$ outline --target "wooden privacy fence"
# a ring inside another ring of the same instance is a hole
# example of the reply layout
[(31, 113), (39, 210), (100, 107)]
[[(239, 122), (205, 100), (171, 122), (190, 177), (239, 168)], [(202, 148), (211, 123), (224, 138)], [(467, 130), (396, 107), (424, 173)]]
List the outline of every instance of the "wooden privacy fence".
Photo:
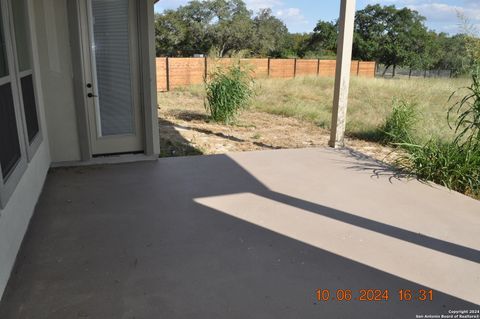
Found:
[[(266, 59), (241, 59), (241, 63), (248, 64), (252, 71), (252, 75), (256, 78), (293, 78), (299, 76), (310, 76), (314, 75), (324, 77), (331, 77), (335, 76), (336, 60), (300, 59)], [(156, 58), (157, 84), (157, 91), (162, 92), (168, 91), (176, 88), (190, 85), (203, 83), (205, 77), (213, 65), (208, 58)], [(370, 77), (371, 78), (375, 77), (376, 62), (352, 61), (351, 70), (352, 76)], [(232, 59), (225, 58), (214, 61), (225, 66), (232, 63)]]

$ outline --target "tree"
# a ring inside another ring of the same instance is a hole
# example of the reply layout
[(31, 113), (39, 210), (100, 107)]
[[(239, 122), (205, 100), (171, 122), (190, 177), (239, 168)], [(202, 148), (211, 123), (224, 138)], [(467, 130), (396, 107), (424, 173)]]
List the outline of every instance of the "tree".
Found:
[(247, 51), (249, 55), (280, 57), (292, 54), (297, 54), (297, 51), (290, 51), (298, 44), (293, 40), (295, 36), (291, 37), (286, 26), (282, 21), (275, 17), (270, 9), (260, 10), (255, 17), (247, 8), (243, 0), (193, 0), (186, 5), (180, 7), (176, 10), (168, 10), (155, 16), (156, 44), (157, 56), (190, 56), (194, 54), (207, 54), (215, 51), (221, 57), (226, 56), (230, 52)]
[(411, 55), (416, 53), (411, 50), (416, 50), (420, 47), (418, 39), (426, 39), (428, 31), (424, 24), (425, 18), (417, 12), (407, 8), (398, 9), (394, 6), (382, 6), (378, 5), (369, 5), (362, 10), (357, 11), (356, 15), (354, 45), (354, 57), (364, 60), (375, 60), (386, 65), (385, 73), (390, 66), (393, 66), (393, 76), (395, 76), (395, 70), (398, 65), (404, 65), (412, 63)]
[(206, 2), (194, 0), (187, 5), (179, 7), (177, 10), (168, 10), (161, 14), (156, 16), (155, 22), (156, 40), (157, 55), (176, 56), (190, 56), (196, 53), (207, 53), (211, 45), (211, 41), (208, 35), (210, 26), (209, 23), (213, 19), (213, 15)]
[(458, 16), (461, 21), (465, 43), (465, 53), (469, 60), (467, 65), (465, 67), (465, 71), (472, 72), (476, 74), (480, 74), (480, 32), (474, 24), (464, 15), (459, 13)]
[(307, 49), (307, 45), (310, 38), (310, 34), (306, 33), (290, 33), (287, 38), (286, 44), (284, 49), (280, 57), (289, 58), (293, 58), (304, 57), (306, 53)]
[(239, 51), (252, 48), (252, 44), (254, 36), (254, 24), (252, 18), (251, 19), (252, 14), (247, 8), (245, 3), (241, 0), (212, 0), (206, 2), (213, 14), (213, 18), (211, 22), (210, 35), (214, 46), (218, 48), (220, 57), (225, 56), (228, 52)]
[(156, 56), (171, 56), (176, 55), (181, 50), (181, 46), (184, 41), (186, 34), (186, 28), (179, 17), (175, 11), (169, 10), (161, 14), (156, 14), (155, 19), (156, 48)]
[(251, 47), (254, 31), (254, 24), (250, 12), (242, 0), (215, 0), (203, 1), (193, 0), (186, 5), (180, 7), (176, 10), (168, 10), (161, 14), (156, 16), (156, 33), (157, 55), (190, 56), (197, 53), (207, 54), (212, 47), (218, 47), (222, 57), (227, 52)]
[(470, 63), (470, 59), (465, 53), (467, 40), (465, 34), (459, 34), (450, 37), (442, 32), (437, 38), (438, 44), (440, 47), (440, 54), (439, 58), (435, 67), (439, 69), (450, 70), (452, 76), (456, 76), (461, 74), (465, 72), (467, 67)]
[(307, 43), (306, 51), (313, 53), (318, 56), (328, 55), (335, 54), (336, 50), (338, 33), (338, 22), (331, 22), (319, 21), (316, 26)]
[(267, 57), (265, 56), (274, 57), (282, 56), (282, 54), (287, 45), (289, 32), (285, 24), (277, 18), (273, 16), (271, 9), (261, 9), (254, 19), (255, 32), (255, 36), (253, 48), (253, 54), (257, 56)]

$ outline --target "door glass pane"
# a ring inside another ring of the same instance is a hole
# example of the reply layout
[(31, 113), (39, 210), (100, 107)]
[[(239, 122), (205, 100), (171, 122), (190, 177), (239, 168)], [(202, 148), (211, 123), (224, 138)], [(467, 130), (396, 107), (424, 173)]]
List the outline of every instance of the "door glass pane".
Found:
[(31, 52), (28, 29), (28, 18), (27, 11), (26, 0), (16, 0), (12, 2), (12, 6), (14, 18), (14, 23), (15, 41), (17, 49), (17, 54), (19, 70), (22, 71), (31, 70), (31, 60), (30, 56)]
[(94, 54), (96, 69), (101, 128), (102, 136), (126, 134), (132, 134), (134, 130), (130, 57), (129, 18), (129, 0), (92, 0), (94, 48)]
[(12, 172), (21, 156), (17, 127), (11, 84), (10, 83), (0, 86), (0, 162), (3, 178), (4, 180), (8, 178), (9, 174)]
[(7, 76), (9, 73), (8, 66), (8, 62), (6, 52), (6, 47), (2, 17), (1, 8), (0, 9), (0, 78), (3, 77)]

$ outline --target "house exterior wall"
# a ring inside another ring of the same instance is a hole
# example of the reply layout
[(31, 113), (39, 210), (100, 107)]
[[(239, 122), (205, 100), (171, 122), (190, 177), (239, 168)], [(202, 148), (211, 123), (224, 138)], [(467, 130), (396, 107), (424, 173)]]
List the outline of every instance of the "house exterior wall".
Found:
[[(26, 170), (4, 209), (0, 209), (0, 300), (11, 272), (18, 252), (43, 186), (51, 161), (46, 117), (45, 114), (45, 95), (42, 89), (43, 74), (39, 65), (41, 61), (38, 56), (34, 53), (33, 60), (35, 71), (35, 86), (36, 86), (40, 125), (44, 137), (40, 145), (35, 154), (29, 163)], [(34, 26), (30, 29), (35, 30), (38, 26), (36, 6), (30, 6), (30, 23)], [(37, 44), (36, 33), (32, 33), (32, 44), (33, 52), (37, 51)], [(43, 0), (29, 0), (30, 4), (43, 2)]]
[[(79, 143), (85, 143), (85, 137), (79, 137), (78, 100), (74, 89), (73, 60), (71, 51), (76, 49), (69, 30), (68, 0), (28, 0), (31, 29), (33, 58), (40, 125), (42, 129), (43, 139), (5, 207), (0, 209), (0, 299), (1, 299), (30, 220), (43, 187), (49, 167), (55, 162), (77, 162), (83, 160)], [(147, 88), (143, 90), (142, 99), (145, 106), (146, 154), (151, 156), (159, 153), (155, 61), (155, 47), (153, 23), (154, 18), (153, 0), (141, 0), (140, 13), (143, 17), (140, 29), (141, 49), (143, 63), (141, 85)]]
[(35, 25), (38, 41), (38, 54), (42, 86), (44, 94), (46, 118), (50, 143), (50, 150), (52, 162), (62, 162), (77, 161), (81, 160), (73, 84), (73, 76), (68, 23), (67, 0), (35, 0), (33, 8), (35, 13)]

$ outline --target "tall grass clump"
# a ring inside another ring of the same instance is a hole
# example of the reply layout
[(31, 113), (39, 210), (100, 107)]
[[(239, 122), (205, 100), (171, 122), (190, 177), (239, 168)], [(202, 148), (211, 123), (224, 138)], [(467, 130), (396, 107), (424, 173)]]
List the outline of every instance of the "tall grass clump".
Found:
[(222, 66), (217, 67), (209, 75), (206, 80), (206, 101), (205, 106), (214, 121), (229, 124), (233, 122), (236, 116), (241, 109), (246, 106), (253, 94), (253, 80), (248, 69), (242, 66), (239, 61), (232, 65), (224, 67)]
[(438, 139), (432, 139), (423, 145), (405, 142), (398, 144), (406, 151), (397, 161), (398, 166), (422, 179), (429, 180), (445, 186), (449, 188), (475, 197), (480, 199), (480, 84), (478, 75), (472, 75), (473, 83), (468, 89), (466, 95), (451, 107), (448, 113), (449, 122), (454, 113), (457, 117), (455, 121), (455, 139), (451, 141), (442, 141)]
[(393, 100), (393, 109), (391, 113), (387, 118), (385, 124), (381, 130), (383, 134), (383, 142), (388, 144), (389, 143), (393, 144), (398, 143), (409, 143), (413, 141), (413, 129), (418, 119), (416, 108), (415, 104), (402, 100)]
[(409, 144), (404, 144), (403, 147), (406, 153), (397, 159), (397, 165), (404, 170), (413, 174), (420, 179), (431, 181), (462, 193), (478, 197), (480, 194), (480, 144), (464, 145), (460, 145), (454, 142), (444, 142), (434, 138), (423, 145)]
[[(472, 76), (473, 81), (470, 87), (464, 88), (467, 90), (467, 94), (462, 99), (457, 102), (449, 109), (448, 115), (449, 125), (452, 113), (456, 113), (458, 117), (454, 122), (456, 137), (455, 142), (460, 143), (479, 143), (480, 139), (480, 72)], [(458, 92), (454, 92), (450, 98), (450, 99)]]

